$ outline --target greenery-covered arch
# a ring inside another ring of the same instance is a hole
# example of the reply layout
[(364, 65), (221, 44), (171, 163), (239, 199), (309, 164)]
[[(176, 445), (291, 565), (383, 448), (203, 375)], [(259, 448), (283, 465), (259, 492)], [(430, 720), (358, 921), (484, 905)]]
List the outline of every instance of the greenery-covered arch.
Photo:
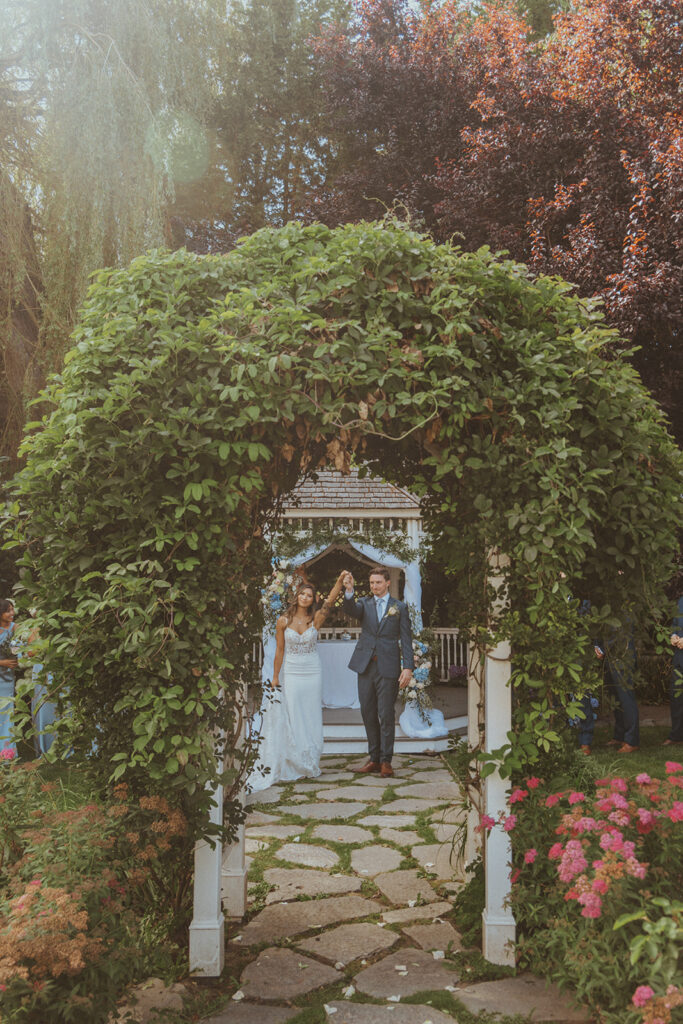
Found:
[(569, 597), (591, 597), (595, 613), (590, 630), (629, 617), (637, 623), (659, 616), (659, 589), (674, 559), (678, 457), (656, 407), (627, 363), (605, 357), (614, 336), (596, 309), (575, 298), (564, 281), (532, 277), (526, 268), (484, 250), (473, 254), (435, 243), (400, 224), (362, 224), (331, 230), (319, 225), (259, 231), (226, 257), (152, 252), (122, 270), (100, 272), (93, 282), (64, 372), (47, 389), (48, 414), (28, 431), (16, 507), (26, 601), (37, 606), (46, 662), (72, 709), (68, 740), (106, 773), (177, 795), (201, 817), (206, 809), (206, 784), (217, 780), (213, 730), (227, 724), (229, 737), (238, 727), (234, 697), (259, 621), (259, 592), (270, 562), (262, 530), (300, 474), (327, 463), (344, 468), (354, 453), (382, 476), (423, 496), (425, 517), (461, 597), (463, 626), (487, 628), (486, 554), (494, 546), (509, 554), (508, 609), (496, 628), (512, 642), (516, 680), (539, 693), (535, 708), (523, 701), (517, 728), (527, 757), (533, 757), (548, 730), (547, 706), (586, 681), (589, 626)]

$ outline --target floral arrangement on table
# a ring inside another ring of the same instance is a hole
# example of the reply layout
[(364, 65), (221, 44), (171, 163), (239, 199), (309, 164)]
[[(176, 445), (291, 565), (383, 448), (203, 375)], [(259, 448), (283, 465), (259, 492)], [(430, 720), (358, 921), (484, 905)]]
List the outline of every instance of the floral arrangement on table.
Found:
[(414, 702), (422, 720), (428, 721), (427, 711), (433, 708), (433, 704), (427, 691), (432, 667), (432, 657), (431, 648), (424, 630), (418, 637), (413, 639), (413, 650), (415, 666), (413, 670), (412, 678), (406, 687), (399, 691), (401, 697), (404, 703)]
[(600, 1017), (607, 1024), (665, 1024), (678, 1020), (683, 1001), (683, 976), (677, 955), (683, 940), (683, 905), (680, 901), (683, 868), (683, 764), (667, 761), (663, 780), (642, 772), (633, 778), (611, 777), (597, 780), (594, 793), (571, 789), (550, 792), (539, 778), (531, 777), (510, 792), (510, 810), (497, 820), (484, 814), (476, 830), (485, 833), (499, 827), (512, 835), (511, 902), (519, 928), (518, 954), (522, 966), (561, 976), (577, 995), (596, 1007), (615, 1011)]
[(277, 619), (284, 611), (286, 607), (292, 599), (296, 590), (305, 580), (303, 573), (296, 568), (290, 568), (289, 560), (286, 559), (275, 563), (271, 580), (262, 592), (261, 600), (267, 629), (271, 632), (274, 632)]

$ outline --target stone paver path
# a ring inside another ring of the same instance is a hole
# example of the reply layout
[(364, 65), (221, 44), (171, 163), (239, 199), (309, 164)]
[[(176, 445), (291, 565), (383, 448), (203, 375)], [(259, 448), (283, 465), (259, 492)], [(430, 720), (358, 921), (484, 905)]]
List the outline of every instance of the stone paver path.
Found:
[[(440, 758), (400, 755), (394, 759), (395, 778), (355, 775), (352, 769), (363, 764), (355, 757), (323, 758), (320, 777), (277, 786), (251, 800), (245, 828), (251, 857), (249, 921), (229, 923), (226, 974), (240, 979), (228, 1005), (204, 1024), (284, 1024), (308, 1005), (316, 1005), (316, 1020), (340, 1024), (444, 1024), (457, 1020), (457, 1001), (452, 1011), (434, 1008), (429, 1001), (435, 990), (446, 992), (476, 1013), (514, 1004), (507, 1012), (541, 1012), (531, 1021), (582, 1021), (556, 991), (542, 997), (542, 983), (516, 985), (513, 998), (496, 987), (523, 979), (469, 985), (462, 981), (451, 957), (463, 948), (461, 938), (453, 922), (452, 896), (462, 881), (462, 866), (453, 850), (463, 813), (457, 786)], [(542, 1016), (550, 1005), (555, 1016)], [(412, 1005), (401, 1001), (418, 996)]]

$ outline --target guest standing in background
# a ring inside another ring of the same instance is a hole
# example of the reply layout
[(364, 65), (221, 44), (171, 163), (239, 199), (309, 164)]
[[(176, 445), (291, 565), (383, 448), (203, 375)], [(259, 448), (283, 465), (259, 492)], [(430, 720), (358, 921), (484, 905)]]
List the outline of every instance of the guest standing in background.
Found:
[(15, 674), (18, 667), (18, 659), (12, 647), (12, 640), (15, 628), (14, 619), (14, 605), (9, 599), (0, 599), (0, 751), (9, 748), (16, 755), (16, 747), (11, 738), (11, 716), (15, 691)]

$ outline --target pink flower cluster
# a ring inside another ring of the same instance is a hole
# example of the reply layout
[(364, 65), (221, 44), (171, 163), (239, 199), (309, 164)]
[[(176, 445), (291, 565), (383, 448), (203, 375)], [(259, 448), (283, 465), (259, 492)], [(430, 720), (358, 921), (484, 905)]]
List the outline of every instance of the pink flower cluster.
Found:
[(650, 985), (642, 985), (637, 988), (632, 997), (632, 1005), (640, 1010), (644, 1024), (669, 1024), (672, 1018), (671, 1011), (676, 1007), (683, 1005), (683, 988), (672, 985), (668, 986), (663, 996), (657, 996)]
[[(600, 918), (604, 898), (614, 884), (628, 877), (640, 880), (646, 879), (649, 865), (638, 858), (638, 838), (671, 822), (683, 822), (683, 800), (671, 800), (683, 780), (676, 773), (683, 772), (683, 767), (675, 762), (666, 762), (667, 779), (661, 781), (643, 772), (630, 782), (620, 777), (600, 779), (594, 800), (581, 791), (568, 790), (546, 795), (533, 793), (541, 780), (527, 780), (526, 789), (513, 789), (511, 803), (521, 804), (519, 812), (523, 823), (532, 803), (536, 807), (552, 808), (566, 801), (567, 810), (560, 813), (560, 822), (555, 831), (559, 838), (547, 851), (548, 860), (556, 862), (559, 880), (570, 886), (564, 899), (575, 900), (581, 907), (581, 915), (587, 918)], [(515, 873), (516, 878), (526, 866), (535, 864), (539, 858), (538, 850), (531, 848), (523, 852), (523, 864)], [(504, 820), (503, 828), (509, 831), (518, 823), (514, 813)], [(625, 838), (624, 829), (629, 829), (631, 838)]]
[(13, 760), (16, 756), (16, 751), (12, 747), (6, 746), (0, 752), (0, 761), (9, 761)]
[(642, 985), (637, 988), (632, 998), (632, 1002), (634, 1006), (640, 1008), (645, 1006), (650, 1000), (654, 998), (655, 994), (654, 990), (649, 985)]
[(480, 824), (476, 826), (475, 831), (484, 833), (491, 830), (495, 825), (495, 819), (488, 815), (483, 814), (480, 819)]
[(560, 865), (558, 867), (558, 873), (561, 881), (566, 882), (571, 882), (576, 876), (581, 874), (587, 867), (587, 861), (584, 855), (582, 842), (578, 840), (570, 840), (567, 843), (561, 855)]

